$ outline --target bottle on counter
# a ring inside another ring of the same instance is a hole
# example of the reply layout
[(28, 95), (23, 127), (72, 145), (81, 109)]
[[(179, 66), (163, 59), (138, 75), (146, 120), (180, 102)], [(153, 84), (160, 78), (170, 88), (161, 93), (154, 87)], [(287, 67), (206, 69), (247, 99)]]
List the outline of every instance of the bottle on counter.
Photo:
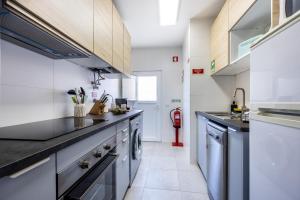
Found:
[(238, 106), (236, 102), (234, 100), (231, 105), (231, 113), (235, 111), (236, 108), (238, 108)]

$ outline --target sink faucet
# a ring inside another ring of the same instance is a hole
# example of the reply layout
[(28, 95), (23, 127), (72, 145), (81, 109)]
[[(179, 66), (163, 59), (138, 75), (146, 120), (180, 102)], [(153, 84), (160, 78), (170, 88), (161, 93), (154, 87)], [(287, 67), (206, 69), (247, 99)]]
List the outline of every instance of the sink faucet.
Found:
[(242, 121), (245, 117), (245, 112), (249, 111), (248, 110), (248, 109), (245, 104), (245, 90), (242, 88), (236, 88), (234, 95), (234, 99), (235, 98), (238, 90), (242, 91), (243, 96), (243, 100), (242, 113), (241, 112), (242, 116)]

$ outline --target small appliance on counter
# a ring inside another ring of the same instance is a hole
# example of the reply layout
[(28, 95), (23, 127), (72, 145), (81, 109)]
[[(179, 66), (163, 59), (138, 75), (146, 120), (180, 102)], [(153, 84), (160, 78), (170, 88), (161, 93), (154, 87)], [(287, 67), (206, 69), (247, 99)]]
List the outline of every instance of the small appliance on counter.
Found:
[(113, 106), (112, 107), (110, 110), (114, 115), (117, 115), (124, 114), (129, 111), (129, 109), (127, 105), (127, 99), (125, 98), (116, 98), (115, 101), (115, 105)]
[(127, 110), (127, 98), (116, 98), (115, 100), (116, 106), (120, 107), (120, 108), (124, 107), (123, 108), (125, 107)]

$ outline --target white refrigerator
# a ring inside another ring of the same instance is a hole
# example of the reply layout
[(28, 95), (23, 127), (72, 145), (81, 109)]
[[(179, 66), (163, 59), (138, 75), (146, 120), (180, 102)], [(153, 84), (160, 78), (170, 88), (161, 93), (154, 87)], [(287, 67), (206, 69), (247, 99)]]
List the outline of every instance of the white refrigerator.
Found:
[(251, 54), (250, 83), (250, 99), (251, 103), (250, 124), (250, 200), (300, 200), (300, 23), (298, 18), (295, 23), (276, 32), (271, 36), (253, 48)]

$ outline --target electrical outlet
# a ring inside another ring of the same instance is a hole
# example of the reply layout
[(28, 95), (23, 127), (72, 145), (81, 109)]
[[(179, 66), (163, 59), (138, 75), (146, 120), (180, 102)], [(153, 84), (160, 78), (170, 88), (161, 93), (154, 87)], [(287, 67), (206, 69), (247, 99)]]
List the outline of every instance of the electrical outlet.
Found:
[(181, 103), (181, 99), (172, 99), (171, 102), (174, 103)]

